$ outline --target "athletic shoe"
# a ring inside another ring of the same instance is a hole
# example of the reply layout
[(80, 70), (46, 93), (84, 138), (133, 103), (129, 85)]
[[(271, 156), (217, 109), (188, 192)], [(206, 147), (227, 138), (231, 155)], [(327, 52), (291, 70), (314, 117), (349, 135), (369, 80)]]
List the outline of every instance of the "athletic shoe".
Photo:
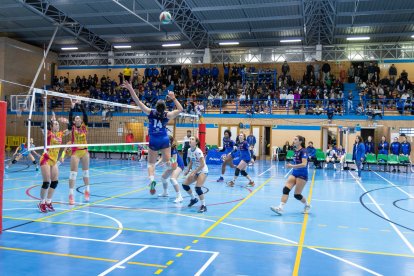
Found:
[(336, 169), (336, 164), (333, 164), (333, 167), (335, 171)]
[(157, 181), (152, 181), (150, 185), (150, 194), (153, 195), (156, 193), (156, 188), (155, 190), (156, 182)]
[(9, 169), (9, 165), (7, 165), (6, 164), (5, 169)]
[(198, 202), (198, 199), (196, 198), (192, 199), (191, 198), (189, 205), (188, 203), (188, 207), (191, 207)]
[(326, 169), (328, 165), (327, 162), (324, 166), (325, 170)]
[(69, 195), (69, 205), (74, 205), (75, 204), (74, 197), (73, 195)]
[(250, 181), (247, 186), (250, 187), (254, 187), (255, 185), (254, 181)]
[(44, 204), (46, 205), (46, 207), (47, 211), (54, 212), (52, 211), (56, 211), (55, 210), (51, 202), (49, 203)]
[(36, 171), (40, 170), (39, 169), (36, 165)]
[(90, 192), (86, 190), (84, 194), (85, 201), (88, 202), (89, 202), (90, 198)]
[(231, 181), (229, 181), (227, 182), (227, 186), (232, 187), (234, 187), (235, 183), (232, 179)]
[(308, 205), (305, 205), (304, 209), (303, 214), (308, 214), (311, 208), (311, 205), (307, 204)]
[(174, 201), (174, 203), (181, 203), (183, 200), (182, 196), (180, 196), (176, 197), (176, 199)]
[(46, 204), (44, 203), (39, 202), (38, 205), (38, 209), (39, 207), (40, 212), (45, 213), (47, 213)]
[(161, 193), (163, 194), (158, 194), (158, 197), (169, 197), (169, 194), (166, 192)]
[(220, 176), (218, 180), (217, 178), (217, 182), (224, 182), (224, 178)]
[(202, 213), (207, 212), (207, 209), (205, 205), (201, 205), (198, 211), (198, 213)]
[(280, 206), (276, 207), (275, 206), (271, 206), (270, 209), (274, 212), (280, 215), (284, 214), (283, 213), (283, 210)]

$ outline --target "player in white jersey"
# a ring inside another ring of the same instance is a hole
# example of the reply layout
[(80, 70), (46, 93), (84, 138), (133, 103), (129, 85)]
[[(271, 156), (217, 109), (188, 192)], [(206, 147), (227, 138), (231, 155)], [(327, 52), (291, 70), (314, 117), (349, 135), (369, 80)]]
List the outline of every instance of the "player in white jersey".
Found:
[[(206, 180), (208, 174), (208, 170), (203, 153), (199, 147), (199, 142), (198, 138), (194, 137), (190, 137), (190, 149), (188, 149), (188, 154), (189, 162), (188, 167), (184, 174), (186, 177), (183, 184), (183, 189), (192, 197), (188, 206), (189, 208), (199, 201), (194, 195), (192, 190), (189, 185), (195, 182), (196, 184), (195, 190), (201, 200), (201, 204), (200, 208), (198, 212), (202, 213), (207, 211), (204, 194), (202, 188)], [(190, 169), (195, 168), (192, 170)]]

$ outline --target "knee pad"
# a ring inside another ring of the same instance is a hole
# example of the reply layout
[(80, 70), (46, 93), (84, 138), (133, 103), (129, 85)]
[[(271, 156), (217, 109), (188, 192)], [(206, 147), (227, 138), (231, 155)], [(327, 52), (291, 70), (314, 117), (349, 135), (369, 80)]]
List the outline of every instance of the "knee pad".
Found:
[(246, 171), (244, 170), (242, 170), (241, 173), (241, 175), (246, 177), (248, 175)]
[(58, 185), (58, 181), (57, 180), (55, 181), (51, 181), (50, 188), (56, 189), (57, 185)]
[(289, 195), (289, 194), (291, 190), (290, 188), (289, 190), (289, 188), (285, 186), (283, 189), (283, 194), (285, 195)]
[(240, 172), (240, 170), (241, 169), (237, 168), (235, 170), (235, 176), (239, 176)]
[(75, 171), (70, 171), (69, 178), (71, 180), (76, 180), (77, 174), (77, 172)]
[(48, 189), (49, 185), (49, 182), (48, 181), (44, 181), (42, 185), (42, 189)]
[(89, 178), (89, 170), (83, 170), (83, 178)]
[(186, 185), (182, 184), (182, 186), (185, 191), (189, 191), (190, 190), (190, 186), (188, 185)]
[(300, 194), (294, 194), (294, 197), (298, 200), (300, 200), (304, 197)]
[(12, 163), (13, 164), (17, 163), (17, 160), (13, 160)]
[(199, 196), (203, 194), (202, 188), (200, 187), (195, 187), (195, 190), (196, 192)]

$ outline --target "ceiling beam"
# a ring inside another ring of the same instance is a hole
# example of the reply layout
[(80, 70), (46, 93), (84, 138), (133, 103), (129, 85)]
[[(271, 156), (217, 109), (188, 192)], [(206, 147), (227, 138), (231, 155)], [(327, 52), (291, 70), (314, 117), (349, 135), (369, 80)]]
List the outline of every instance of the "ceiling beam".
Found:
[(339, 12), (335, 15), (338, 16), (344, 17), (349, 16), (360, 16), (379, 15), (394, 15), (410, 13), (410, 14), (414, 13), (414, 9), (395, 9), (391, 10), (376, 10), (364, 11), (352, 12), (354, 11), (346, 12)]
[[(215, 6), (195, 7), (191, 9), (194, 12), (217, 11), (232, 10), (238, 10), (242, 9), (249, 10), (247, 9), (268, 8), (282, 7), (295, 6), (299, 6), (301, 3), (301, 1), (286, 1), (286, 2), (264, 3), (260, 4), (260, 3), (256, 4), (236, 5)], [(209, 1), (205, 1), (206, 4)]]
[(283, 31), (296, 30), (303, 30), (303, 27), (301, 26), (293, 26), (289, 27), (284, 27), (270, 28), (250, 29), (237, 29), (219, 30), (209, 31), (209, 34), (220, 34), (249, 33), (271, 32)]
[(367, 37), (375, 38), (390, 37), (411, 37), (413, 34), (413, 32), (401, 32), (397, 33), (371, 33), (373, 34), (367, 33), (353, 34), (335, 35), (335, 38), (339, 38), (356, 37), (360, 36)]
[(298, 15), (289, 15), (285, 16), (279, 16), (263, 17), (259, 17), (239, 18), (235, 18), (217, 19), (201, 20), (200, 22), (204, 24), (211, 24), (232, 23), (247, 22), (262, 21), (272, 21), (293, 20), (297, 20), (302, 18), (302, 16)]
[(354, 24), (339, 24), (334, 27), (338, 28), (342, 28), (361, 27), (381, 27), (398, 26), (405, 27), (408, 25), (414, 25), (414, 21), (403, 21), (405, 22), (399, 21), (401, 22), (374, 22), (376, 23), (371, 22)]
[[(276, 42), (280, 43), (280, 40), (291, 39), (301, 39), (303, 42), (303, 37), (299, 36), (300, 37), (275, 37), (256, 39), (236, 39), (234, 40), (240, 43), (251, 43), (270, 42)], [(217, 40), (214, 42), (218, 43), (222, 42), (226, 42), (229, 40)], [(290, 43), (293, 45), (301, 45), (301, 43), (297, 42), (299, 43)], [(233, 46), (227, 46), (225, 47), (221, 47), (224, 48), (230, 48)]]
[(0, 22), (9, 22), (20, 21), (37, 20), (42, 18), (38, 16), (15, 16), (13, 17), (8, 17), (0, 18)]
[(118, 33), (114, 34), (110, 34), (102, 35), (99, 37), (106, 38), (133, 38), (152, 37), (167, 37), (171, 35), (172, 36), (182, 35), (182, 33), (180, 32), (171, 32), (167, 33), (161, 32), (151, 32), (149, 33), (140, 33), (130, 34), (132, 33), (126, 34), (120, 34)]

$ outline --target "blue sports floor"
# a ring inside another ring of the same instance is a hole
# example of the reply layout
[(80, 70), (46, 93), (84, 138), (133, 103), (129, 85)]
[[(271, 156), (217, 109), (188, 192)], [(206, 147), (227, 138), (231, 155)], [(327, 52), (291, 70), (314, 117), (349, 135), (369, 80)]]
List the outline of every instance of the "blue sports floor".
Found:
[[(247, 180), (241, 179), (233, 189), (217, 182), (220, 166), (209, 166), (210, 172), (205, 188), (208, 213), (197, 214), (198, 206), (187, 208), (188, 196), (181, 206), (173, 203), (175, 196), (171, 186), (169, 199), (152, 196), (148, 192), (145, 162), (96, 159), (91, 161), (91, 203), (83, 203), (83, 183), (80, 175), (77, 181), (76, 206), (67, 205), (69, 167), (67, 162), (60, 167), (60, 182), (54, 198), (55, 213), (41, 214), (36, 206), (42, 181), (40, 173), (22, 163), (6, 170), (4, 186), (3, 221), (3, 232), (0, 236), (0, 275), (202, 275), (414, 275), (414, 176), (410, 173), (393, 174), (363, 171), (362, 181), (356, 181), (354, 171), (308, 170), (311, 177), (303, 193), (313, 205), (308, 216), (301, 213), (303, 206), (291, 196), (282, 217), (270, 211), (269, 206), (278, 204), (288, 172), (283, 166), (284, 162), (259, 161), (248, 170), (256, 182), (256, 187), (246, 188)], [(157, 193), (161, 190), (160, 177), (163, 167), (157, 167)], [(233, 172), (228, 169), (226, 179), (230, 181)]]

